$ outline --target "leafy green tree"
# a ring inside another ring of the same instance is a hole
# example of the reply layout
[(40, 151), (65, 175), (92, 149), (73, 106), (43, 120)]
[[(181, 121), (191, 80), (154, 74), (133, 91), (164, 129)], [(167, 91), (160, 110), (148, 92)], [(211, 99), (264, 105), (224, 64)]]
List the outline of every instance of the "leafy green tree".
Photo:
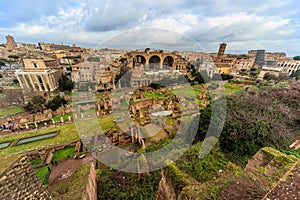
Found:
[(233, 79), (233, 76), (228, 74), (221, 74), (222, 80), (229, 80)]
[[(252, 156), (261, 148), (267, 146), (279, 146), (286, 149), (291, 142), (299, 135), (300, 119), (299, 111), (300, 107), (300, 101), (299, 97), (300, 93), (300, 80), (283, 88), (278, 86), (274, 87), (260, 88), (228, 97), (227, 102), (227, 110), (225, 123), (221, 134), (219, 138), (221, 148), (233, 161), (245, 164), (248, 158)], [(208, 128), (210, 123), (218, 124), (216, 121), (211, 119), (212, 107), (209, 105), (201, 111), (199, 128), (194, 142), (203, 141), (207, 134)], [(214, 124), (211, 128), (215, 128)]]
[(300, 70), (299, 70), (292, 72), (293, 73), (289, 76), (291, 77), (295, 77), (293, 78), (299, 79), (300, 77)]
[(39, 95), (33, 97), (31, 102), (28, 102), (25, 106), (25, 110), (30, 113), (34, 113), (43, 112), (44, 108), (45, 108), (45, 104), (46, 100), (43, 96)]
[(63, 105), (67, 104), (67, 102), (64, 98), (59, 96), (58, 94), (57, 96), (56, 96), (50, 101), (46, 104), (46, 106), (47, 108), (53, 110), (51, 111), (56, 111), (57, 109)]
[(300, 93), (300, 83), (299, 81), (286, 88), (274, 88), (246, 93), (242, 93), (235, 96), (229, 96), (227, 103), (227, 112), (226, 121), (221, 135), (219, 139), (221, 148), (226, 152), (232, 155), (237, 159), (241, 161), (245, 161), (252, 156), (261, 148), (267, 146), (280, 146), (285, 148), (294, 140), (296, 135), (299, 134), (300, 116), (298, 112), (300, 108), (300, 101), (299, 97)]
[(300, 60), (300, 56), (296, 56), (292, 59), (296, 60)]
[(9, 55), (8, 58), (16, 60), (19, 59), (19, 56), (15, 55)]
[(59, 80), (59, 87), (61, 91), (72, 91), (72, 90), (74, 87), (74, 83), (71, 79), (70, 81), (64, 73)]

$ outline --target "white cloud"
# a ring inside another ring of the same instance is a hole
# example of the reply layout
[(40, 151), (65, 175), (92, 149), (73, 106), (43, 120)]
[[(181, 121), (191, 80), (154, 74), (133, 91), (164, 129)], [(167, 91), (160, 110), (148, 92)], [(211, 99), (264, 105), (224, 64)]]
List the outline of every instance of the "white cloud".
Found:
[[(22, 8), (22, 1), (19, 6), (14, 7), (20, 10), (12, 10), (12, 12), (0, 11), (0, 33), (15, 35), (16, 40), (35, 42), (43, 41), (48, 42), (59, 42), (84, 44), (90, 46), (96, 45), (108, 38), (123, 31), (134, 30), (139, 28), (148, 27), (165, 29), (188, 35), (201, 43), (209, 51), (216, 51), (220, 42), (228, 42), (228, 48), (234, 51), (245, 52), (249, 49), (254, 48), (275, 49), (281, 49), (291, 54), (296, 54), (298, 49), (295, 45), (285, 45), (290, 42), (299, 42), (298, 38), (300, 34), (299, 15), (300, 1), (285, 0), (280, 2), (273, 0), (260, 2), (254, 1), (210, 0), (195, 1), (181, 0), (169, 0), (163, 1), (159, 0), (147, 1), (132, 0), (128, 1), (106, 0), (80, 0), (64, 1), (64, 3), (57, 3), (61, 1), (53, 0), (57, 5), (52, 5), (49, 3), (41, 3), (40, 1), (30, 0), (33, 4), (32, 9), (28, 9), (28, 5)], [(176, 37), (171, 39), (167, 38), (162, 34), (151, 37), (152, 39), (156, 37), (162, 37), (161, 39), (156, 38), (157, 44), (164, 45), (167, 41), (173, 45), (180, 43)], [(1, 24), (2, 15), (15, 23), (13, 27), (4, 25), (11, 21), (5, 21)], [(43, 12), (41, 8), (49, 7), (49, 11)], [(23, 18), (27, 20), (19, 20)]]

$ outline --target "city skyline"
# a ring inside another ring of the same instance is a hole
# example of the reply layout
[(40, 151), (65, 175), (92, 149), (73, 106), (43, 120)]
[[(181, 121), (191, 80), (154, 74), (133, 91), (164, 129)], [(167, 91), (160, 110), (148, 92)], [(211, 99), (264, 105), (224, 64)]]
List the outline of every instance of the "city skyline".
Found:
[[(185, 1), (154, 1), (150, 2), (128, 1), (97, 1), (91, 0), (85, 1), (79, 0), (62, 2), (57, 0), (41, 2), (36, 0), (18, 1), (7, 1), (1, 0), (2, 7), (0, 11), (0, 43), (5, 43), (5, 36), (9, 34), (15, 37), (17, 42), (36, 43), (40, 42), (51, 43), (60, 43), (71, 44), (75, 43), (80, 46), (94, 48), (107, 39), (128, 32), (137, 32), (144, 28), (150, 28), (154, 30), (162, 29), (197, 41), (205, 51), (216, 52), (219, 44), (223, 42), (228, 44), (228, 53), (246, 53), (251, 49), (264, 49), (271, 52), (286, 52), (289, 57), (299, 55), (298, 47), (300, 43), (298, 38), (300, 34), (298, 1), (289, 0), (280, 2), (273, 0), (265, 2), (237, 2), (230, 0), (221, 1), (219, 0), (195, 2)], [(166, 41), (164, 37), (157, 41), (157, 48), (176, 50), (182, 46), (181, 42)], [(132, 42), (128, 39), (127, 43), (123, 41), (111, 42), (108, 47), (120, 47), (131, 49)], [(159, 38), (160, 34), (149, 34), (152, 39)]]

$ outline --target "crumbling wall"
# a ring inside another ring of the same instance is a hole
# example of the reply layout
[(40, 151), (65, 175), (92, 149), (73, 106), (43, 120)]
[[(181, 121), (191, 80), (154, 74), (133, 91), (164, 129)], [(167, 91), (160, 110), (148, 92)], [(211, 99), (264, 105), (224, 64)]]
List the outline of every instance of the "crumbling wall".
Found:
[(0, 200), (13, 200), (36, 199), (51, 199), (50, 195), (43, 185), (39, 180), (35, 172), (28, 159), (24, 154), (19, 156), (14, 156), (7, 159), (13, 159), (10, 165), (3, 170), (0, 176)]

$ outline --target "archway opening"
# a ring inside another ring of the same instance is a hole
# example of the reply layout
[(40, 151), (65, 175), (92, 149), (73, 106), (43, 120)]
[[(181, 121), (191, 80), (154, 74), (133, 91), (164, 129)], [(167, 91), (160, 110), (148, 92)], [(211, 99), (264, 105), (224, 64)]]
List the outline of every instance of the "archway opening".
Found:
[(152, 56), (149, 60), (149, 69), (152, 70), (150, 69), (154, 70), (158, 70), (160, 68), (160, 64), (161, 60), (159, 56), (153, 55), (155, 56)]
[(168, 56), (164, 59), (163, 64), (163, 68), (173, 68), (174, 60), (174, 58), (170, 56)]
[(144, 56), (138, 55), (134, 57), (133, 62), (133, 67), (140, 66), (141, 65), (145, 65), (146, 61), (146, 58)]

